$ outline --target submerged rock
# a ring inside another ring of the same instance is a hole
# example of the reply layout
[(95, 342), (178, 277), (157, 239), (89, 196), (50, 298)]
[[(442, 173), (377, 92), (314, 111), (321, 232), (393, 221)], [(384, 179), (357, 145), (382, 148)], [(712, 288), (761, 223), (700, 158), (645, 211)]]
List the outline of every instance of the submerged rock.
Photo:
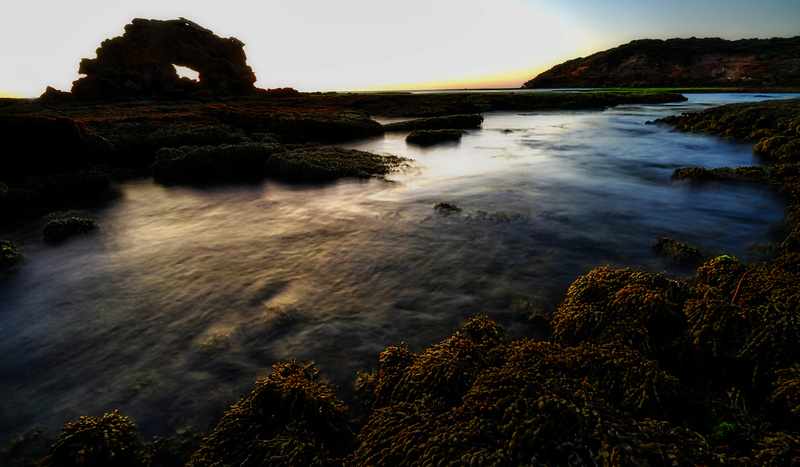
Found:
[(748, 166), (735, 168), (724, 167), (709, 169), (698, 167), (687, 167), (675, 169), (671, 177), (674, 180), (679, 181), (702, 182), (718, 181), (737, 182), (766, 182), (767, 171), (763, 167), (755, 166)]
[[(211, 31), (185, 18), (163, 21), (136, 18), (125, 27), (125, 33), (121, 36), (103, 41), (94, 59), (82, 59), (78, 73), (87, 75), (73, 83), (71, 94), (81, 99), (112, 99), (122, 97), (142, 97), (201, 94), (218, 95), (244, 95), (254, 93), (256, 78), (252, 70), (247, 64), (242, 42), (235, 38), (220, 38)], [(187, 67), (200, 73), (197, 81), (179, 77), (175, 66)]]
[(17, 263), (22, 259), (22, 255), (19, 251), (14, 243), (10, 241), (6, 240), (0, 240), (0, 268), (4, 268), (12, 266)]
[(57, 242), (62, 241), (70, 237), (82, 233), (86, 233), (99, 227), (94, 220), (88, 218), (74, 217), (68, 217), (66, 218), (56, 218), (49, 221), (44, 226), (42, 231), (44, 240), (50, 242)]
[(266, 176), (289, 181), (327, 181), (345, 177), (367, 178), (385, 175), (407, 163), (408, 159), (387, 155), (379, 155), (363, 151), (333, 147), (300, 147), (289, 151), (272, 154), (266, 164)]
[(444, 142), (453, 141), (459, 141), (462, 136), (462, 132), (458, 130), (446, 129), (441, 130), (413, 130), (406, 138), (406, 143), (422, 146), (429, 146)]
[(437, 202), (433, 207), (434, 210), (443, 214), (448, 215), (454, 213), (460, 212), (463, 210), (456, 205), (446, 202)]
[(463, 114), (461, 115), (454, 115), (424, 118), (393, 123), (382, 125), (386, 131), (432, 130), (457, 129), (479, 129), (484, 119), (483, 116), (475, 114)]
[(712, 255), (699, 249), (680, 242), (676, 239), (672, 237), (655, 237), (652, 246), (654, 251), (671, 259), (681, 264), (692, 265), (696, 266), (709, 259), (711, 259)]

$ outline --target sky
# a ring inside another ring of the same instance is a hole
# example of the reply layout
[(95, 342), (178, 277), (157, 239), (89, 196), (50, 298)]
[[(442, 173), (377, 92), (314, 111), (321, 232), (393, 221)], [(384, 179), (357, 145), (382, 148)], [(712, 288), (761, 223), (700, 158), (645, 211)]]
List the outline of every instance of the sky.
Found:
[(231, 0), (212, 2), (192, 0), (138, 0), (134, 2), (9, 0), (0, 7), (0, 96), (38, 97), (48, 85), (67, 92), (80, 76), (77, 72), (81, 58), (92, 58), (103, 39), (122, 35), (132, 18), (163, 19), (189, 18), (221, 37), (235, 37), (246, 43), (244, 50), (262, 89), (292, 87), (302, 92), (407, 89), (517, 88), (541, 72), (561, 62), (643, 38), (716, 37), (727, 39), (789, 37), (800, 35), (800, 0), (317, 0)]

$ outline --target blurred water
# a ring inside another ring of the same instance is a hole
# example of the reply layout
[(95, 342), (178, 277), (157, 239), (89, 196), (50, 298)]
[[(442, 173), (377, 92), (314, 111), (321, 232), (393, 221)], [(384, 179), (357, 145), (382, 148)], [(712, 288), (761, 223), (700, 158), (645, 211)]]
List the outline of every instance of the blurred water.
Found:
[[(278, 360), (315, 361), (323, 377), (339, 385), (346, 398), (358, 370), (376, 366), (379, 352), (404, 340), (414, 352), (451, 335), (471, 316), (483, 312), (499, 322), (513, 338), (530, 332), (511, 306), (515, 300), (531, 300), (548, 309), (556, 305), (573, 279), (598, 266), (637, 267), (674, 276), (688, 273), (650, 251), (653, 236), (671, 235), (702, 248), (747, 258), (747, 244), (768, 241), (767, 229), (784, 215), (781, 200), (768, 190), (750, 186), (713, 185), (701, 188), (669, 181), (673, 168), (696, 165), (705, 167), (753, 165), (752, 146), (709, 136), (681, 134), (645, 121), (710, 105), (765, 96), (709, 94), (678, 104), (622, 106), (604, 111), (488, 113), (482, 129), (468, 131), (460, 142), (425, 149), (405, 145), (403, 132), (357, 142), (350, 147), (414, 158), (414, 167), (391, 177), (392, 181), (345, 181), (317, 186), (275, 183), (207, 188), (164, 187), (147, 180), (121, 184), (122, 197), (85, 212), (100, 224), (100, 230), (57, 246), (41, 243), (39, 223), (1, 234), (20, 245), (26, 260), (0, 284), (0, 446), (28, 427), (40, 425), (53, 434), (67, 421), (118, 409), (136, 422), (144, 439), (193, 425), (206, 430)], [(432, 208), (441, 201), (458, 205), (463, 210), (446, 216)]]

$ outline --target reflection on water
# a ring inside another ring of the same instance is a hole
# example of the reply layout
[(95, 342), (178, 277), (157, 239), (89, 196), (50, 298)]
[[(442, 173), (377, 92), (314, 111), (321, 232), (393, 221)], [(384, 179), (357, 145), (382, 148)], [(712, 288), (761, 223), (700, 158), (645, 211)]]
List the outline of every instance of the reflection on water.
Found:
[[(19, 270), (0, 283), (0, 394), (0, 440), (1, 444), (30, 426), (41, 425), (52, 432), (82, 414), (98, 415), (118, 408), (136, 422), (144, 439), (193, 424), (205, 430), (275, 362), (292, 358), (316, 362), (324, 377), (339, 385), (345, 398), (358, 369), (374, 366), (382, 349), (404, 341), (416, 352), (450, 335), (475, 313), (487, 313), (515, 337), (528, 331), (509, 307), (515, 299), (532, 300), (552, 309), (575, 278), (598, 266), (637, 267), (678, 275), (688, 272), (651, 253), (652, 236), (672, 235), (705, 249), (747, 257), (747, 244), (768, 241), (767, 228), (782, 217), (782, 205), (774, 194), (757, 187), (720, 185), (700, 188), (670, 182), (673, 168), (692, 165), (709, 167), (752, 165), (751, 145), (730, 143), (716, 137), (680, 134), (645, 121), (699, 107), (705, 99), (724, 99), (726, 95), (708, 95), (682, 104), (620, 107), (606, 111), (513, 113), (488, 113), (482, 130), (470, 130), (460, 142), (425, 149), (406, 146), (403, 132), (363, 141), (350, 146), (414, 158), (416, 168), (393, 176), (393, 181), (343, 181), (322, 186), (288, 185), (272, 182), (247, 186), (221, 186), (208, 189), (159, 186), (148, 180), (122, 184), (123, 197), (86, 213), (102, 226), (98, 231), (56, 246), (42, 244), (37, 224), (2, 235), (20, 246), (26, 258)], [(446, 215), (431, 208), (440, 200), (458, 205), (463, 210)]]

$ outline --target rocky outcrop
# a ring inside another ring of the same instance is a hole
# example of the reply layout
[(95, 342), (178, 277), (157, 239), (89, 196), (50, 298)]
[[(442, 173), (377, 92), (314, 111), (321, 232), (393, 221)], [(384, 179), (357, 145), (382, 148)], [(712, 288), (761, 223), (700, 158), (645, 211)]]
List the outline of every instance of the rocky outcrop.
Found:
[(35, 173), (54, 173), (74, 169), (88, 162), (88, 151), (85, 139), (87, 132), (86, 125), (71, 118), (30, 115), (0, 115), (0, 151), (4, 154), (2, 173), (3, 181), (13, 181)]
[[(242, 42), (234, 38), (220, 38), (210, 31), (185, 18), (174, 20), (157, 20), (135, 19), (125, 27), (125, 33), (121, 36), (103, 41), (97, 51), (97, 58), (81, 60), (79, 73), (88, 75), (72, 83), (72, 95), (82, 99), (107, 99), (132, 96), (159, 97), (174, 95), (181, 96), (196, 94), (223, 95), (244, 95), (254, 92), (256, 78), (252, 70), (247, 64)], [(179, 77), (175, 66), (187, 67), (200, 73), (198, 81)]]
[(639, 40), (583, 58), (574, 59), (557, 65), (524, 84), (522, 88), (585, 88), (608, 87), (692, 87), (722, 86), (749, 87), (800, 86), (800, 36), (791, 38), (753, 39), (730, 41), (717, 38), (655, 40), (649, 39)]

